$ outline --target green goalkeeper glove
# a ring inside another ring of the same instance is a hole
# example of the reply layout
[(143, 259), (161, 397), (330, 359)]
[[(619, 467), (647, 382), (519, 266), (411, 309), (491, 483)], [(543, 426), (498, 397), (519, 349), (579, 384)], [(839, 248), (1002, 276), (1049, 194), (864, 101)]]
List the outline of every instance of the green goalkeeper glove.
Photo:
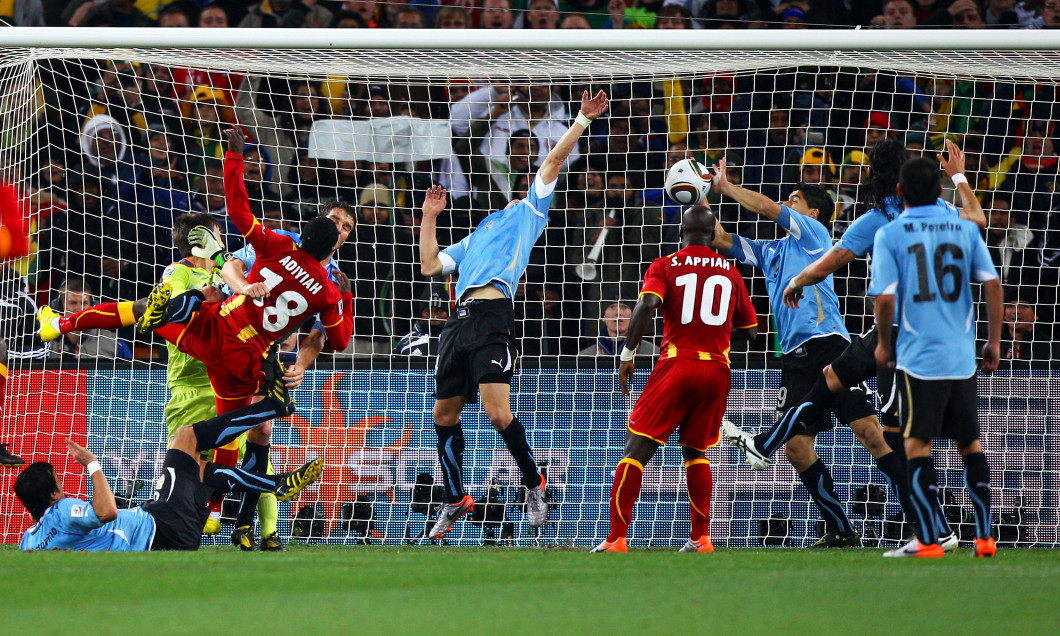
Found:
[(204, 226), (196, 226), (189, 231), (188, 238), (192, 248), (192, 255), (198, 257), (210, 259), (214, 261), (218, 266), (223, 266), (224, 263), (231, 258), (231, 254), (225, 251), (223, 245), (217, 236), (211, 229)]

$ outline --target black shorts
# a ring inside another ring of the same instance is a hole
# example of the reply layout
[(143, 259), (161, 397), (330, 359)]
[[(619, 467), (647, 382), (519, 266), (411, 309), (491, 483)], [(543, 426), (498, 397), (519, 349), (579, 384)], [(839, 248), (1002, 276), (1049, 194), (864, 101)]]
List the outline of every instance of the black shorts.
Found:
[[(795, 350), (782, 356), (782, 367), (781, 386), (778, 396), (776, 418), (780, 418), (786, 410), (796, 405), (811, 388), (826, 366), (834, 361), (848, 347), (848, 341), (839, 335), (810, 339)], [(858, 384), (836, 397), (832, 405), (832, 410), (840, 422), (846, 424), (875, 414), (875, 409), (864, 385)], [(815, 422), (809, 423), (803, 434), (811, 435), (832, 429), (831, 416), (826, 416)]]
[(976, 377), (954, 380), (935, 380), (915, 378), (902, 371), (898, 371), (895, 378), (898, 385), (900, 419), (903, 436), (927, 440), (937, 438), (954, 440), (960, 447), (979, 439), (980, 433), (978, 423), (978, 397)]
[(854, 337), (846, 349), (831, 365), (833, 371), (844, 386), (856, 386), (875, 376), (877, 380), (877, 393), (880, 403), (879, 408), (883, 416), (883, 426), (898, 428), (898, 408), (893, 369), (876, 366), (875, 351), (878, 341), (878, 333), (875, 326), (870, 330)]
[(469, 403), (477, 401), (479, 384), (496, 383), (510, 383), (520, 351), (511, 335), (514, 324), (514, 308), (509, 298), (494, 299), (471, 299), (456, 306), (439, 335), (438, 360), (435, 375), (436, 388), (435, 397), (442, 400), (463, 395)]
[(153, 500), (144, 504), (141, 508), (155, 518), (156, 528), (151, 550), (195, 550), (199, 548), (203, 528), (209, 513), (207, 503), (214, 490), (201, 482), (198, 462), (185, 452), (175, 449), (168, 449)]

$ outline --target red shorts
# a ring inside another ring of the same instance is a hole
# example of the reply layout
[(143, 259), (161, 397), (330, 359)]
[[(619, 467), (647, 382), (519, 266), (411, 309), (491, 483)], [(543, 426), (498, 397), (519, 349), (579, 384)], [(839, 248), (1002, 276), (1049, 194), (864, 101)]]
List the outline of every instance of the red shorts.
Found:
[(187, 324), (170, 323), (156, 330), (157, 334), (176, 345), (179, 350), (203, 362), (206, 367), (216, 399), (218, 412), (223, 413), (245, 406), (261, 387), (263, 379), (262, 363), (264, 356), (258, 349), (240, 340), (223, 317), (219, 317), (220, 303), (205, 303)]
[(720, 436), (720, 424), (725, 411), (731, 382), (730, 368), (722, 363), (682, 358), (669, 358), (659, 362), (652, 372), (631, 414), (628, 426), (629, 431), (663, 444), (675, 430), (680, 430), (679, 443), (702, 452), (718, 443)]

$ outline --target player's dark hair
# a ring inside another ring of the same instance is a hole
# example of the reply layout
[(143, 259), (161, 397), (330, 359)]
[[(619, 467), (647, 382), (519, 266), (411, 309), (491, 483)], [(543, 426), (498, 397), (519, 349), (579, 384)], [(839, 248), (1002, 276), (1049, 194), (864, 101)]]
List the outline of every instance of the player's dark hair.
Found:
[(909, 207), (930, 205), (936, 202), (941, 190), (941, 175), (938, 161), (925, 158), (914, 158), (903, 164), (900, 174), (900, 182), (904, 202)]
[(336, 199), (329, 199), (321, 202), (318, 209), (319, 213), (319, 216), (324, 217), (334, 208), (339, 208), (345, 211), (350, 218), (355, 218), (355, 215), (350, 204), (344, 201)]
[(213, 229), (221, 225), (216, 218), (209, 214), (203, 213), (192, 213), (182, 215), (175, 220), (172, 230), (172, 238), (175, 247), (182, 258), (187, 258), (192, 256), (192, 249), (188, 237), (189, 232), (195, 227), (200, 226), (204, 226)]
[(14, 482), (14, 492), (34, 520), (39, 520), (52, 504), (52, 497), (59, 489), (54, 468), (49, 462), (35, 462), (23, 469)]
[(817, 220), (827, 228), (830, 228), (835, 215), (836, 207), (835, 202), (830, 194), (823, 188), (819, 186), (799, 182), (794, 189), (801, 193), (809, 208), (818, 210), (818, 215)]
[(864, 202), (868, 207), (883, 210), (886, 198), (895, 196), (901, 168), (908, 159), (908, 154), (904, 144), (894, 139), (885, 139), (874, 144), (869, 151), (870, 171), (868, 179), (865, 185), (865, 197)]
[(301, 249), (317, 260), (322, 260), (331, 255), (339, 237), (339, 231), (333, 221), (326, 217), (316, 217), (305, 224), (301, 234)]

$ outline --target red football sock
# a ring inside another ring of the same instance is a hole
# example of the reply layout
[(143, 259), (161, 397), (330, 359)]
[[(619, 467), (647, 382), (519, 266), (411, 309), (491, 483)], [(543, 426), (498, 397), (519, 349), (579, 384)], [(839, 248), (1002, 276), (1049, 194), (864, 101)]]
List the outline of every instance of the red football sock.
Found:
[(59, 331), (64, 334), (74, 331), (83, 331), (97, 329), (113, 330), (135, 324), (136, 320), (133, 310), (134, 303), (130, 301), (99, 304), (59, 319)]
[(709, 536), (710, 504), (712, 492), (712, 474), (708, 460), (704, 458), (696, 458), (685, 462), (686, 472), (686, 479), (690, 504), (691, 522), (691, 538), (696, 541), (704, 536)]
[(610, 532), (606, 541), (613, 541), (626, 536), (631, 520), (632, 512), (640, 492), (643, 473), (643, 464), (629, 457), (619, 461), (610, 495)]

